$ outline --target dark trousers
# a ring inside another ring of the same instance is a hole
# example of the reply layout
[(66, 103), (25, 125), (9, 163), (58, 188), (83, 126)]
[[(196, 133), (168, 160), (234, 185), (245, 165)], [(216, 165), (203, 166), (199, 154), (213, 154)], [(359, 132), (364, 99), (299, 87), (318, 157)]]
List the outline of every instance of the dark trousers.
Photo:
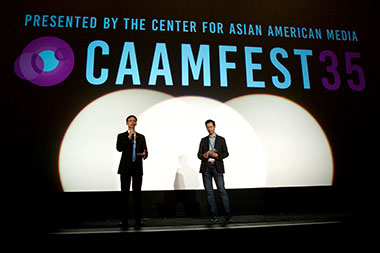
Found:
[(140, 223), (141, 221), (141, 192), (142, 180), (142, 176), (141, 174), (132, 172), (131, 174), (120, 174), (121, 186), (121, 192), (122, 216), (122, 220), (123, 222), (127, 222), (129, 217), (129, 193), (131, 182), (132, 180), (133, 200), (133, 212), (136, 223)]
[(218, 214), (218, 212), (215, 200), (212, 179), (214, 178), (218, 191), (219, 195), (221, 199), (225, 210), (225, 214), (226, 218), (231, 218), (229, 199), (227, 192), (224, 185), (224, 178), (222, 173), (218, 172), (215, 166), (213, 165), (208, 165), (207, 170), (202, 175), (204, 187), (205, 187), (207, 200), (211, 217), (216, 217)]

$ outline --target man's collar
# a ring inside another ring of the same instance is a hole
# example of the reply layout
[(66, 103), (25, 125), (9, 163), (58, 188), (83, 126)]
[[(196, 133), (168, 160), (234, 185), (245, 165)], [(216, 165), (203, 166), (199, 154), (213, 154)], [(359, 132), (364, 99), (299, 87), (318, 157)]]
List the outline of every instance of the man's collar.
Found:
[(209, 137), (214, 138), (216, 137), (216, 133), (212, 134), (214, 135), (209, 135)]

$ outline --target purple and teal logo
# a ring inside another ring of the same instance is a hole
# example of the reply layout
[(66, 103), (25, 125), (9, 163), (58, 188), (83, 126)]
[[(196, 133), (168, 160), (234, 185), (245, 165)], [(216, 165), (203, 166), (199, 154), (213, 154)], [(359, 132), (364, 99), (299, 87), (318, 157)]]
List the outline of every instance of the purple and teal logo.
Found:
[(48, 86), (52, 86), (60, 83), (68, 77), (72, 71), (74, 64), (74, 54), (72, 48), (63, 40), (59, 38), (50, 36), (38, 38), (30, 42), (24, 49), (21, 55), (16, 60), (14, 66), (14, 70), (17, 76), (22, 79), (27, 80), (35, 85), (47, 87)]

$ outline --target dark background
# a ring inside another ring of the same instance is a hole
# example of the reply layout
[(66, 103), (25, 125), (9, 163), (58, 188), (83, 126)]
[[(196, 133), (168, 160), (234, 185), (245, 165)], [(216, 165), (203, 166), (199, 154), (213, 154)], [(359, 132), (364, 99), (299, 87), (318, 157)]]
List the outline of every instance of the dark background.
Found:
[[(375, 76), (378, 53), (374, 46), (378, 44), (378, 17), (379, 9), (376, 1), (225, 1), (98, 1), (16, 1), (1, 3), (3, 25), (6, 35), (3, 39), (2, 68), (5, 78), (1, 84), (6, 145), (3, 166), (4, 170), (15, 174), (16, 182), (5, 179), (10, 191), (22, 191), (17, 201), (23, 208), (32, 206), (38, 211), (59, 209), (64, 205), (86, 208), (92, 205), (83, 201), (81, 205), (71, 199), (91, 199), (90, 195), (103, 196), (108, 193), (62, 193), (58, 171), (58, 157), (60, 145), (67, 128), (78, 112), (95, 99), (112, 91), (133, 88), (153, 89), (177, 96), (186, 95), (197, 95), (210, 97), (223, 101), (246, 94), (275, 94), (289, 99), (299, 104), (312, 114), (324, 130), (331, 145), (334, 161), (334, 178), (332, 187), (306, 187), (270, 189), (246, 189), (243, 194), (236, 195), (234, 204), (255, 202), (255, 208), (243, 207), (240, 212), (255, 212), (283, 197), (288, 201), (287, 207), (301, 208), (303, 202), (291, 201), (294, 196), (302, 196), (315, 206), (322, 205), (321, 200), (327, 200), (323, 205), (327, 207), (337, 199), (342, 200), (345, 208), (361, 210), (365, 203), (362, 193), (368, 186), (367, 182), (374, 168), (376, 153), (372, 145), (378, 136), (376, 119), (378, 114), (378, 82)], [(60, 84), (50, 87), (39, 87), (17, 77), (13, 70), (14, 61), (28, 43), (41, 36), (56, 36), (66, 41), (73, 49), (75, 56), (74, 69), (68, 78)], [(181, 87), (181, 43), (191, 43), (195, 57), (200, 44), (209, 44), (211, 59), (211, 87), (203, 87), (202, 72), (198, 81), (192, 80), (191, 74), (189, 87)], [(58, 28), (24, 26), (25, 14), (95, 16), (98, 22), (96, 29)], [(107, 82), (98, 86), (88, 84), (85, 75), (87, 47), (92, 40), (105, 40), (110, 48), (110, 54), (106, 56), (97, 55), (95, 70), (105, 66), (110, 70)], [(133, 41), (135, 45), (141, 81), (141, 86), (133, 86), (131, 78), (125, 77), (123, 85), (114, 85), (124, 41)], [(166, 43), (174, 86), (165, 86), (164, 78), (159, 78), (155, 87), (147, 85), (156, 42)], [(323, 40), (270, 37), (265, 36), (268, 25), (321, 28)], [(289, 58), (280, 60), (291, 73), (292, 83), (288, 89), (281, 90), (272, 85), (271, 75), (281, 75), (270, 62), (269, 53), (273, 47), (285, 48)], [(262, 71), (255, 71), (255, 80), (266, 81), (266, 89), (247, 88), (245, 77), (244, 46), (258, 46), (263, 48), (263, 54), (254, 54), (254, 62), (262, 63)], [(319, 61), (319, 53), (324, 50), (331, 50), (337, 55), (341, 86), (337, 91), (329, 91), (322, 85), (321, 78), (330, 75), (325, 69), (326, 64)], [(197, 33), (155, 32), (149, 30), (151, 19), (191, 20), (197, 22)], [(357, 75), (346, 75), (344, 52), (360, 52), (360, 58), (351, 61), (364, 69), (366, 88), (362, 91), (352, 91), (347, 84), (347, 78), (357, 82)], [(220, 88), (218, 45), (237, 45), (237, 53), (228, 53), (227, 60), (236, 63), (236, 70), (228, 70), (228, 88)], [(263, 36), (227, 35), (229, 22), (263, 25)], [(311, 49), (314, 56), (307, 56), (311, 89), (306, 91), (303, 87), (300, 57), (293, 54), (293, 49)], [(326, 40), (325, 29), (337, 29), (355, 31), (359, 42)], [(146, 19), (146, 31), (124, 31), (122, 23), (122, 17)], [(200, 21), (223, 22), (225, 35), (200, 33)], [(114, 30), (103, 30), (102, 17), (119, 17), (118, 28)], [(150, 198), (161, 198), (166, 192), (152, 192)], [(160, 215), (158, 210), (150, 216)], [(265, 190), (268, 194), (257, 194)], [(238, 197), (243, 195), (250, 200)]]

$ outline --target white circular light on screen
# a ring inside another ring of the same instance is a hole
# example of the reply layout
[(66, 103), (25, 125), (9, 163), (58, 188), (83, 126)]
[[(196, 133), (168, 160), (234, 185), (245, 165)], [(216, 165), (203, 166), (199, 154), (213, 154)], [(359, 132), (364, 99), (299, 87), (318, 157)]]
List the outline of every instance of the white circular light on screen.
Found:
[(64, 191), (111, 191), (120, 189), (120, 182), (117, 170), (121, 155), (116, 149), (116, 140), (118, 134), (127, 130), (125, 124), (127, 115), (134, 114), (137, 116), (150, 107), (166, 99), (171, 98), (171, 96), (158, 92), (147, 90), (133, 89), (114, 92), (101, 97), (92, 102), (83, 109), (74, 119), (67, 130), (61, 145), (59, 160), (59, 166), (61, 183)]
[(206, 119), (213, 119), (216, 123), (216, 132), (225, 138), (230, 156), (224, 159), (225, 167), (225, 183), (227, 188), (252, 188), (265, 186), (265, 164), (263, 151), (257, 135), (247, 121), (237, 112), (228, 106), (215, 100), (201, 97), (187, 96), (166, 100), (146, 110), (140, 117), (138, 121), (141, 132), (145, 134), (149, 151), (149, 158), (144, 161), (144, 178), (143, 189), (148, 190), (203, 189), (202, 177), (199, 173), (200, 161), (197, 156), (201, 138), (208, 135), (205, 125)]
[(332, 185), (333, 177), (333, 158), (329, 143), (326, 136), (316, 120), (304, 109), (297, 104), (287, 99), (272, 95), (248, 95), (230, 100), (226, 104), (238, 111), (251, 125), (255, 130), (259, 137), (263, 147), (266, 158), (266, 187), (294, 186)]

